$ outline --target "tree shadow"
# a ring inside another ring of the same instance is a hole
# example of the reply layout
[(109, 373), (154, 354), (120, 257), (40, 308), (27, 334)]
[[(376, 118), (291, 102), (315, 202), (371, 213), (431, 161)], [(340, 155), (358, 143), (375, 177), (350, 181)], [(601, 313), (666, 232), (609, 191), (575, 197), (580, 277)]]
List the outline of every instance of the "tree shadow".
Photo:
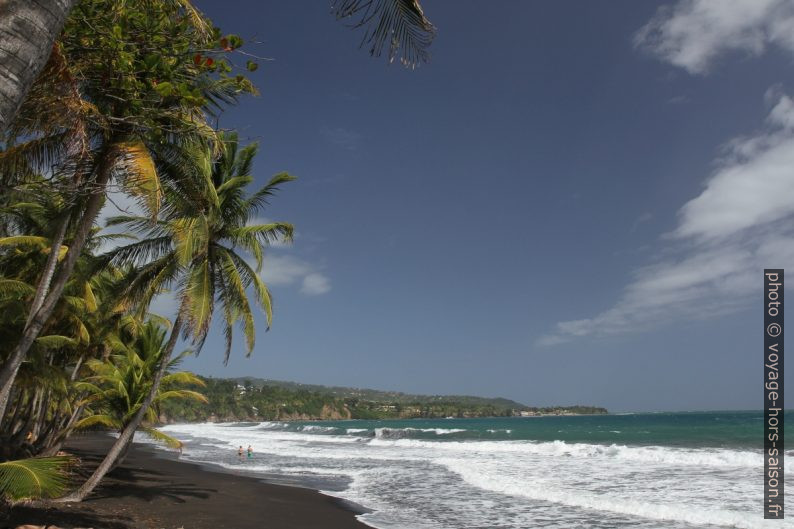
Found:
[(193, 485), (176, 483), (159, 480), (163, 484), (157, 484), (149, 479), (139, 483), (134, 480), (132, 484), (124, 483), (114, 483), (110, 482), (102, 485), (89, 497), (84, 502), (89, 504), (93, 501), (98, 501), (109, 499), (134, 498), (148, 502), (158, 499), (166, 498), (174, 502), (183, 503), (193, 498), (204, 499), (219, 491), (215, 489), (198, 487)]
[(0, 529), (12, 529), (22, 524), (43, 525), (54, 525), (70, 527), (87, 527), (107, 529), (129, 529), (134, 527), (133, 519), (125, 515), (97, 513), (87, 509), (82, 509), (78, 511), (71, 511), (66, 507), (44, 507), (16, 506), (4, 518), (0, 519)]

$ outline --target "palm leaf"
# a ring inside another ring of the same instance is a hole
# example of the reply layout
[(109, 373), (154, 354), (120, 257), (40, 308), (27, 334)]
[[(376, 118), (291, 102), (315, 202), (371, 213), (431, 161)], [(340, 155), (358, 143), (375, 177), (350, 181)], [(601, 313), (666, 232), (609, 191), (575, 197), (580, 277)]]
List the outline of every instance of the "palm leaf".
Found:
[(0, 297), (6, 298), (10, 296), (27, 296), (35, 293), (35, 288), (27, 283), (18, 280), (6, 279), (0, 279)]
[(117, 419), (108, 415), (99, 414), (86, 417), (80, 420), (76, 425), (77, 430), (98, 425), (116, 429), (120, 429), (122, 425)]
[(360, 46), (371, 44), (369, 52), (372, 57), (380, 57), (384, 48), (388, 46), (388, 59), (390, 63), (399, 56), (401, 63), (408, 67), (414, 68), (421, 62), (427, 62), (429, 55), (427, 50), (435, 36), (435, 27), (425, 16), (418, 0), (338, 0), (332, 4), (332, 9), (338, 20), (359, 16), (358, 21), (353, 24), (354, 28), (366, 28)]
[(123, 173), (123, 179), (126, 189), (133, 197), (138, 198), (141, 205), (150, 214), (151, 218), (155, 219), (160, 208), (163, 193), (163, 189), (151, 154), (146, 146), (141, 142), (128, 142), (120, 145), (121, 156)]
[(0, 246), (34, 246), (42, 248), (47, 248), (49, 245), (49, 240), (45, 237), (29, 235), (18, 235), (16, 236), (0, 237)]
[(285, 172), (281, 172), (272, 177), (270, 181), (265, 186), (255, 193), (245, 202), (244, 207), (248, 209), (258, 210), (268, 205), (268, 199), (274, 195), (280, 185), (286, 182), (292, 181), (298, 178)]
[(209, 261), (201, 258), (200, 262), (192, 267), (186, 291), (189, 301), (189, 310), (190, 320), (192, 324), (194, 337), (200, 338), (205, 336), (210, 324), (213, 308), (213, 300), (214, 296), (212, 278)]
[(73, 347), (78, 345), (78, 341), (70, 337), (59, 335), (49, 335), (45, 336), (40, 336), (34, 341), (37, 345), (46, 349), (54, 349), (68, 347)]
[(170, 399), (174, 399), (193, 400), (204, 403), (208, 403), (209, 401), (206, 396), (198, 392), (190, 390), (170, 390), (159, 393), (157, 400), (162, 401)]
[(163, 443), (172, 448), (178, 449), (184, 446), (182, 442), (154, 428), (148, 427), (141, 427), (140, 429), (151, 437), (155, 440)]
[[(182, 371), (180, 372), (171, 373), (163, 377), (162, 382), (163, 388), (171, 384), (178, 385), (196, 385), (204, 387), (206, 383), (191, 372)], [(192, 351), (188, 351), (188, 353), (192, 353)]]
[(97, 310), (97, 301), (92, 288), (91, 289), (90, 283), (86, 282), (84, 288), (84, 299), (86, 304), (86, 308), (89, 312), (93, 312)]
[(61, 495), (68, 484), (67, 466), (72, 462), (73, 458), (65, 456), (34, 458), (4, 462), (0, 464), (0, 495), (15, 501), (25, 498), (34, 498), (55, 497)]

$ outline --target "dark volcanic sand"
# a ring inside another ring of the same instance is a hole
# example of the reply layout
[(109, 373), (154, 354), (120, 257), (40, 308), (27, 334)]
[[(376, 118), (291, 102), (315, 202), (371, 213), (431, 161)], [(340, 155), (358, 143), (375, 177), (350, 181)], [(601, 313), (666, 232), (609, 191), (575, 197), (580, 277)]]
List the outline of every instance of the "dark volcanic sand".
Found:
[[(212, 471), (204, 467), (162, 456), (149, 446), (135, 444), (131, 449), (123, 465), (111, 472), (86, 501), (74, 504), (58, 504), (52, 507), (37, 508), (21, 506), (12, 509), (10, 517), (0, 518), (0, 528), (13, 528), (26, 523), (38, 525), (51, 524), (66, 528), (121, 529), (305, 529), (359, 529), (368, 527), (355, 519), (355, 513), (335, 499), (308, 489), (267, 484), (251, 477)], [(104, 435), (75, 436), (65, 450), (78, 456), (87, 470), (93, 469), (114, 439)]]

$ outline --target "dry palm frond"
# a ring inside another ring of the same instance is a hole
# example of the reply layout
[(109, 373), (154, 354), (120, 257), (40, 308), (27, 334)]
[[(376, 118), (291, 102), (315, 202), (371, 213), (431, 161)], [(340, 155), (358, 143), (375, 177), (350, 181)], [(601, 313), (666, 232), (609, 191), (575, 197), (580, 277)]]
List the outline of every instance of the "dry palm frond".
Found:
[(147, 147), (140, 141), (123, 143), (119, 145), (120, 154), (119, 172), (124, 186), (129, 193), (140, 201), (145, 210), (151, 214), (152, 219), (156, 218), (160, 208), (163, 192), (161, 182), (152, 157)]

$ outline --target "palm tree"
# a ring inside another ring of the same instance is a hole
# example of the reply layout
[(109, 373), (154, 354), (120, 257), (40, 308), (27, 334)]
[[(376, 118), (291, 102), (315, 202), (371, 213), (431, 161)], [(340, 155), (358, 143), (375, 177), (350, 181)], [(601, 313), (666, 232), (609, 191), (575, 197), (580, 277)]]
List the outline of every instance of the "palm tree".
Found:
[(5, 0), (2, 6), (0, 20), (0, 137), (15, 117), (18, 110), (36, 77), (43, 68), (50, 54), (53, 44), (60, 33), (68, 14), (76, 0)]
[[(0, 94), (0, 136), (2, 136), (12, 121), (35, 79), (46, 63), (54, 42), (76, 0), (5, 0), (3, 11), (4, 16), (0, 17)], [(428, 59), (427, 49), (435, 34), (435, 28), (425, 16), (418, 0), (340, 0), (332, 5), (338, 19), (350, 18), (361, 13), (361, 17), (354, 27), (367, 27), (361, 45), (371, 44), (370, 54), (379, 57), (388, 40), (390, 62), (401, 52), (400, 62), (412, 67)], [(184, 0), (183, 7), (195, 11), (188, 0)]]
[[(97, 235), (94, 230), (86, 244), (89, 251), (80, 257), (48, 324), (32, 344), (9, 396), (9, 413), (0, 423), (0, 460), (56, 452), (82, 411), (74, 404), (76, 395), (72, 383), (77, 377), (82, 360), (105, 355), (116, 340), (113, 335), (115, 328), (131, 317), (123, 313), (130, 309), (119, 304), (116, 289), (124, 280), (122, 271), (109, 267), (97, 267), (91, 253), (107, 236)], [(35, 285), (42, 267), (52, 256), (52, 238), (57, 237), (59, 212), (62, 208), (60, 194), (41, 192), (38, 179), (30, 190), (14, 192), (0, 199), (7, 206), (0, 208), (5, 231), (9, 236), (0, 238), (0, 361), (5, 365), (11, 355), (15, 343), (27, 323), (26, 310), (37, 293)], [(67, 248), (63, 246), (56, 253), (56, 262), (64, 257)], [(22, 442), (30, 431), (34, 441)]]
[[(32, 89), (9, 133), (11, 138), (27, 140), (0, 153), (0, 182), (12, 188), (17, 185), (21, 168), (33, 168), (42, 174), (54, 173), (52, 179), (69, 203), (58, 224), (60, 241), (69, 229), (71, 237), (65, 257), (58, 263), (53, 257), (43, 269), (22, 335), (0, 371), (0, 420), (4, 415), (12, 385), (23, 359), (48, 321), (83, 250), (106, 196), (107, 186), (114, 182), (156, 211), (161, 199), (161, 181), (154, 165), (162, 158), (178, 164), (186, 145), (202, 144), (208, 148), (217, 143), (216, 133), (207, 123), (208, 116), (243, 93), (255, 90), (245, 78), (220, 75), (213, 69), (194, 63), (192, 55), (183, 50), (211, 49), (217, 41), (209, 23), (185, 1), (164, 2), (130, 1), (111, 10), (103, 0), (84, 0), (74, 8), (79, 15), (70, 19), (43, 75)], [(180, 57), (178, 61), (153, 59), (148, 52), (151, 34), (158, 31), (169, 35), (162, 53)], [(120, 63), (118, 46), (123, 46), (127, 55)], [(123, 27), (121, 36), (113, 32)], [(54, 250), (59, 239), (53, 238)]]
[[(295, 178), (287, 173), (276, 174), (263, 188), (248, 196), (244, 189), (253, 181), (252, 162), (257, 149), (255, 144), (239, 149), (237, 134), (225, 134), (223, 138), (221, 157), (206, 164), (199, 159), (196, 167), (207, 169), (206, 179), (210, 183), (209, 190), (201, 187), (191, 190), (175, 177), (164, 182), (165, 201), (152, 223), (152, 212), (139, 216), (125, 216), (109, 219), (109, 225), (123, 225), (143, 236), (140, 241), (111, 251), (107, 256), (111, 263), (130, 263), (141, 265), (136, 278), (131, 281), (127, 295), (142, 307), (148, 307), (154, 296), (166, 290), (176, 290), (180, 306), (148, 393), (92, 476), (73, 494), (62, 501), (80, 501), (92, 491), (124, 452), (156, 397), (179, 335), (189, 338), (200, 348), (208, 332), (216, 303), (220, 304), (226, 340), (224, 361), (228, 361), (231, 350), (234, 326), (239, 324), (246, 338), (248, 355), (252, 352), (255, 340), (254, 318), (247, 290), (253, 290), (257, 304), (263, 309), (269, 329), (272, 321), (272, 299), (269, 291), (259, 275), (264, 261), (264, 248), (274, 241), (292, 239), (293, 225), (282, 222), (251, 224), (280, 186)], [(252, 266), (238, 249), (246, 251), (255, 262)], [(205, 160), (211, 154), (204, 151)]]
[[(85, 364), (92, 374), (75, 385), (87, 395), (79, 404), (86, 405), (91, 413), (77, 422), (77, 429), (100, 425), (122, 432), (138, 411), (151, 389), (154, 374), (165, 351), (166, 330), (154, 321), (147, 321), (123, 352), (113, 355), (107, 360), (91, 359)], [(192, 373), (184, 371), (171, 372), (192, 351), (186, 350), (169, 361), (159, 389), (155, 393), (152, 404), (145, 412), (146, 425), (139, 428), (155, 439), (178, 449), (182, 443), (151, 426), (158, 422), (157, 410), (160, 404), (170, 399), (185, 399), (208, 403), (206, 397), (200, 393), (181, 387), (187, 385), (205, 386), (204, 382)]]

